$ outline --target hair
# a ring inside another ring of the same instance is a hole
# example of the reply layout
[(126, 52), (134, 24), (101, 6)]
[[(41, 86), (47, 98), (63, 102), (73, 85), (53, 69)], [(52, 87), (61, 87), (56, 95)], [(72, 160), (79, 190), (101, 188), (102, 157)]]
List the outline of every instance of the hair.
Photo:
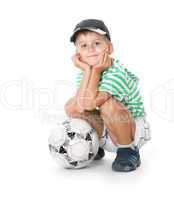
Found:
[[(77, 38), (80, 34), (87, 35), (89, 32), (94, 32), (95, 34), (96, 32), (93, 31), (90, 31), (90, 30), (82, 30), (76, 33), (74, 37), (75, 37), (74, 44), (76, 43), (76, 40)], [(106, 35), (101, 35), (101, 36), (103, 36), (103, 38), (106, 42), (112, 42), (109, 40)], [(98, 34), (98, 33), (97, 33)], [(99, 34), (100, 35), (100, 34)]]

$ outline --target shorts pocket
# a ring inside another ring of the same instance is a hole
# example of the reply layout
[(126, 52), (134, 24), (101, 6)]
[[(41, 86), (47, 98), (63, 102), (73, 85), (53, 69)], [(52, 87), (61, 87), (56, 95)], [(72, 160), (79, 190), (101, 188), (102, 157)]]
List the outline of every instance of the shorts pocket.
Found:
[(145, 118), (144, 120), (144, 133), (145, 131), (144, 139), (147, 141), (151, 139), (151, 130), (150, 125), (146, 120)]

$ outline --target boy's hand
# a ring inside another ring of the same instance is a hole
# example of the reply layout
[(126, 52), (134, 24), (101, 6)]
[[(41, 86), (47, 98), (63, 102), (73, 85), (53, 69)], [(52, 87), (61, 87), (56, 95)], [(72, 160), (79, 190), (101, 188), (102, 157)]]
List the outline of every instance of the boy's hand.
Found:
[(85, 64), (82, 60), (81, 62), (80, 55), (77, 53), (72, 56), (72, 60), (75, 66), (85, 71), (90, 69), (90, 67), (86, 62)]
[(98, 63), (97, 65), (92, 67), (92, 71), (93, 70), (98, 73), (100, 73), (104, 71), (104, 70), (112, 65), (112, 58), (110, 58), (108, 52), (106, 51), (105, 50), (101, 57), (101, 61), (100, 59), (99, 65)]

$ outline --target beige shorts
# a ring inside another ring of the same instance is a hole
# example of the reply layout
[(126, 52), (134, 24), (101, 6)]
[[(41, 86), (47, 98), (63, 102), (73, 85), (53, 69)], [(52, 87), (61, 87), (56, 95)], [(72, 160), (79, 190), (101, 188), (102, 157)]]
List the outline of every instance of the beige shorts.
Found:
[[(146, 117), (143, 117), (135, 119), (136, 128), (135, 133), (134, 142), (133, 140), (134, 145), (138, 147), (139, 148), (143, 145), (148, 141), (151, 139), (151, 133), (150, 126), (146, 119)], [(106, 150), (110, 152), (116, 152), (118, 148), (118, 145), (113, 143), (109, 135), (108, 129), (107, 129), (105, 125), (104, 124), (104, 128), (102, 136), (100, 139), (99, 144), (100, 142), (100, 147), (101, 147)]]

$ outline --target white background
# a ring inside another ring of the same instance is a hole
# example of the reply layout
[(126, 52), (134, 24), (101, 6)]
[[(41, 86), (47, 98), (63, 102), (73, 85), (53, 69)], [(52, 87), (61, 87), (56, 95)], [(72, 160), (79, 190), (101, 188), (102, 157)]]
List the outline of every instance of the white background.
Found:
[[(97, 0), (77, 1), (51, 1), (46, 0), (14, 1), (0, 1), (0, 117), (1, 121), (0, 126), (0, 199), (6, 200), (13, 199), (77, 199), (140, 199), (145, 200), (154, 198), (159, 200), (164, 199), (173, 199), (174, 158), (173, 154), (174, 126), (174, 62), (173, 58), (174, 46), (174, 39), (173, 20), (174, 16), (172, 0), (148, 0), (144, 1), (138, 0), (127, 1), (123, 0), (115, 0), (101, 1)], [(51, 128), (63, 118), (63, 105), (68, 98), (72, 96), (75, 90), (74, 79), (77, 69), (72, 65), (71, 58), (74, 48), (69, 39), (76, 24), (85, 18), (96, 18), (101, 19), (106, 23), (110, 30), (115, 52), (114, 55), (132, 71), (140, 77), (141, 90), (144, 97), (145, 105), (152, 131), (152, 140), (142, 148), (141, 153), (142, 165), (138, 170), (130, 173), (114, 173), (111, 169), (111, 164), (116, 155), (107, 153), (106, 157), (101, 161), (97, 162), (90, 167), (82, 170), (66, 170), (57, 165), (52, 159), (48, 151), (47, 140)]]

